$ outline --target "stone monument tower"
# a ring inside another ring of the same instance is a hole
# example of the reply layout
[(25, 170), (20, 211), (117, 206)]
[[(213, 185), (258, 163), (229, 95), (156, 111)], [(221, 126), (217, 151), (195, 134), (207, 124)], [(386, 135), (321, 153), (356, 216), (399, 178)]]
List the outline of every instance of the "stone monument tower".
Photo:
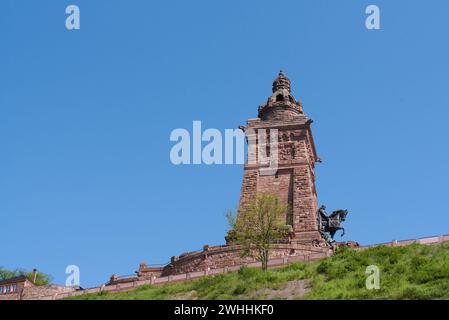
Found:
[[(302, 104), (294, 98), (291, 92), (291, 83), (282, 70), (273, 82), (272, 93), (265, 104), (259, 107), (258, 118), (247, 120), (247, 126), (241, 128), (246, 134), (248, 143), (253, 140), (253, 146), (248, 145), (248, 156), (250, 160), (245, 164), (243, 182), (241, 192), (239, 209), (258, 193), (277, 194), (281, 200), (289, 204), (290, 210), (285, 215), (285, 221), (291, 228), (290, 242), (307, 245), (318, 245), (323, 243), (317, 222), (317, 196), (315, 184), (315, 163), (320, 161), (316, 151), (311, 129), (312, 120), (304, 113)], [(261, 162), (261, 150), (269, 159), (273, 158), (273, 152), (277, 152), (276, 166), (274, 170), (268, 170), (270, 164)], [(271, 136), (264, 139), (266, 143), (260, 139), (260, 131), (266, 132), (267, 136), (274, 135), (277, 141), (275, 148)]]
[[(331, 255), (334, 249), (323, 237), (318, 223), (317, 196), (315, 185), (315, 163), (319, 161), (316, 151), (311, 130), (312, 121), (305, 114), (301, 103), (295, 99), (291, 93), (291, 83), (282, 70), (273, 83), (273, 92), (265, 104), (259, 107), (258, 118), (249, 119), (246, 126), (239, 127), (245, 132), (248, 143), (248, 161), (245, 165), (239, 207), (239, 211), (258, 193), (276, 194), (284, 202), (288, 203), (290, 208), (284, 217), (286, 224), (291, 226), (289, 237), (272, 244), (269, 255), (270, 259), (286, 261), (310, 261)], [(237, 270), (240, 266), (255, 263), (254, 258), (242, 256), (242, 247), (234, 243), (228, 233), (226, 246), (204, 246), (202, 251), (184, 253), (179, 256), (173, 256), (170, 263), (162, 267), (152, 267), (141, 265), (138, 272), (139, 279), (162, 275), (167, 276), (201, 271), (207, 273), (211, 270), (231, 270), (226, 268)]]

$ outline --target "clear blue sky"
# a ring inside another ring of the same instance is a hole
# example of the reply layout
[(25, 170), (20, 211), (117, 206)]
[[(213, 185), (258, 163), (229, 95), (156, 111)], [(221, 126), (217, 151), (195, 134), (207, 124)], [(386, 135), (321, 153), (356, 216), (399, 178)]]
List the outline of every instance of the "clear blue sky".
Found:
[[(243, 171), (242, 165), (198, 166), (173, 166), (170, 161), (170, 132), (176, 128), (191, 128), (193, 120), (200, 120), (206, 128), (234, 128), (257, 115), (257, 107), (271, 94), (271, 84), (281, 67), (292, 81), (294, 95), (303, 101), (305, 112), (314, 120), (313, 129), (318, 152), (324, 162), (317, 167), (319, 202), (327, 205), (328, 209), (347, 208), (350, 214), (346, 223), (347, 238), (365, 244), (449, 233), (448, 213), (449, 61), (449, 2), (445, 0), (343, 1), (139, 1), (109, 0), (37, 1), (1, 0), (0, 12), (0, 264), (8, 268), (37, 268), (52, 275), (57, 283), (65, 283), (65, 267), (72, 263), (81, 267), (81, 284), (87, 287), (106, 282), (111, 274), (131, 274), (141, 262), (162, 263), (183, 252), (199, 249), (205, 244), (222, 244), (227, 227), (223, 212), (237, 207)], [(81, 31), (65, 30), (65, 7), (75, 3), (81, 8)], [(381, 9), (381, 31), (370, 31), (365, 28), (365, 7), (376, 3)]]

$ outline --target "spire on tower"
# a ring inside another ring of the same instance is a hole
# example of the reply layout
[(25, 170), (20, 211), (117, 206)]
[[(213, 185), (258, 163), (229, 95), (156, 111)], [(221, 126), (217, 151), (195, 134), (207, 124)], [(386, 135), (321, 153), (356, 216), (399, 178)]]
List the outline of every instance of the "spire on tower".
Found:
[(278, 77), (275, 79), (273, 83), (272, 90), (273, 93), (281, 89), (286, 89), (290, 94), (291, 90), (291, 82), (286, 76), (283, 70), (280, 70)]
[(259, 107), (259, 113), (258, 117), (263, 120), (278, 119), (286, 119), (284, 120), (292, 119), (299, 116), (304, 116), (301, 102), (297, 101), (296, 100), (291, 93), (291, 82), (282, 69), (272, 84), (272, 95), (270, 96), (265, 104)]

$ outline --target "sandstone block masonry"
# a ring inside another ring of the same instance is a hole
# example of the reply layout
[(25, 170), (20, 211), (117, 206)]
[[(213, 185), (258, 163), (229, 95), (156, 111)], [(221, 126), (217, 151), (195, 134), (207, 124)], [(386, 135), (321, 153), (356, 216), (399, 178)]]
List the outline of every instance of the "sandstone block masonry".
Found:
[[(178, 257), (174, 257), (171, 262), (162, 269), (161, 276), (165, 276), (218, 269), (229, 267), (248, 265), (255, 263), (255, 260), (249, 257), (241, 257), (242, 248), (237, 245), (227, 245), (221, 246), (207, 247), (201, 252), (190, 253), (186, 255)], [(312, 260), (314, 256), (325, 257), (331, 255), (332, 251), (330, 248), (317, 247), (300, 245), (301, 244), (284, 243), (286, 244), (274, 244), (269, 256), (269, 260), (281, 259), (285, 257), (297, 257), (301, 261), (305, 261)]]
[[(140, 271), (136, 277), (117, 277), (105, 286), (77, 291), (72, 294), (63, 294), (59, 298), (74, 295), (90, 293), (96, 293), (104, 290), (111, 292), (126, 291), (138, 286), (152, 284), (163, 284), (173, 282), (188, 280), (204, 276), (236, 271), (244, 265), (251, 267), (261, 267), (261, 262), (244, 263), (233, 265), (228, 264), (230, 260), (226, 260), (224, 267), (218, 268), (211, 267), (210, 262), (225, 261), (213, 256), (218, 256), (222, 258), (231, 253), (232, 249), (238, 252), (238, 248), (233, 246), (219, 246), (211, 247), (205, 246), (202, 251), (190, 253), (179, 257), (173, 257), (177, 264), (170, 267), (170, 264), (164, 267), (160, 267), (157, 275), (154, 274), (145, 276), (145, 269), (149, 268), (155, 271), (155, 268), (147, 267), (143, 264), (140, 265)], [(288, 255), (281, 258), (270, 258), (268, 265), (270, 267), (277, 267), (291, 263), (313, 261), (327, 257), (332, 254), (332, 250), (326, 250), (326, 248), (314, 248), (308, 253), (309, 247), (305, 247), (297, 246), (294, 252), (290, 251)], [(394, 240), (388, 243), (374, 244), (366, 246), (359, 246), (354, 242), (338, 243), (337, 246), (345, 246), (357, 250), (363, 250), (380, 245), (385, 246), (406, 246), (414, 243), (426, 245), (433, 245), (449, 242), (449, 235), (442, 235), (433, 237), (405, 240)], [(179, 269), (168, 272), (166, 276), (160, 276), (164, 268), (177, 268)], [(180, 270), (187, 270), (181, 274)], [(209, 251), (208, 255), (204, 251)], [(205, 262), (206, 258), (210, 261)], [(305, 253), (303, 256), (299, 253)]]
[[(264, 105), (260, 106), (258, 118), (247, 120), (247, 126), (242, 128), (246, 133), (249, 141), (255, 141), (255, 163), (247, 163), (244, 168), (244, 175), (239, 206), (240, 210), (258, 193), (276, 194), (283, 201), (289, 204), (291, 212), (285, 212), (285, 223), (291, 226), (292, 231), (288, 240), (291, 243), (300, 243), (304, 245), (324, 246), (325, 242), (318, 231), (317, 216), (317, 195), (315, 183), (315, 163), (319, 161), (316, 150), (311, 129), (312, 120), (307, 117), (300, 102), (295, 99), (291, 93), (291, 83), (282, 70), (273, 83), (272, 94)], [(258, 141), (258, 132), (262, 130), (269, 133), (271, 129), (276, 129), (278, 133), (278, 170), (269, 175), (263, 172), (269, 166), (258, 159), (260, 148), (267, 148), (263, 154), (269, 154), (273, 152), (271, 145)]]

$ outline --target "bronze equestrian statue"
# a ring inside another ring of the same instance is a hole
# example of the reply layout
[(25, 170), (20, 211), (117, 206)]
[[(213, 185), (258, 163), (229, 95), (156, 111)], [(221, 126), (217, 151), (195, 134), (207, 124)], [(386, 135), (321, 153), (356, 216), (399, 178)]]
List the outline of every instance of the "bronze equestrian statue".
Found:
[(341, 222), (345, 221), (348, 211), (346, 210), (338, 210), (334, 211), (328, 216), (325, 210), (326, 208), (323, 204), (319, 209), (317, 213), (317, 218), (318, 222), (319, 230), (325, 240), (331, 243), (335, 242), (334, 237), (338, 230), (342, 230), (342, 237), (345, 233), (345, 229), (341, 226)]

